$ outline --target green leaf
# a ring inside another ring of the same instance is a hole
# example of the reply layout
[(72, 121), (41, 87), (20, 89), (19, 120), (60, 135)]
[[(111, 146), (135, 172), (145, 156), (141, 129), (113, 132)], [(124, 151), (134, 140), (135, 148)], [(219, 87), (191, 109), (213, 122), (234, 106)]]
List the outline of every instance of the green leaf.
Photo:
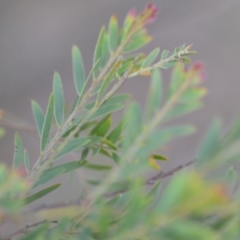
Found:
[(100, 87), (99, 92), (97, 97), (97, 101), (96, 101), (97, 103), (101, 101), (103, 96), (110, 84), (112, 80), (113, 80), (117, 77), (116, 75), (120, 67), (121, 67), (122, 61), (116, 61), (115, 63), (110, 70), (108, 74), (102, 83)]
[[(45, 223), (43, 222), (42, 224), (38, 226), (33, 230), (20, 238), (20, 240), (33, 240), (31, 239), (38, 240), (44, 240), (44, 237), (45, 235), (48, 230), (49, 227), (47, 221)], [(42, 235), (43, 237), (41, 237)]]
[(61, 186), (61, 184), (57, 184), (53, 185), (42, 190), (26, 198), (24, 201), (26, 205), (31, 203), (48, 194)]
[(209, 162), (211, 159), (218, 150), (219, 150), (220, 146), (220, 134), (221, 124), (219, 120), (215, 120), (210, 127), (206, 135), (202, 141), (201, 145), (200, 143), (200, 148), (197, 155), (196, 162), (199, 165), (204, 163), (208, 160)]
[(98, 70), (104, 67), (106, 63), (108, 55), (108, 44), (106, 31), (105, 27), (102, 27), (101, 31), (100, 31), (99, 35), (95, 49), (94, 56), (93, 64), (95, 64), (98, 60), (99, 62), (98, 68), (94, 71), (94, 75), (95, 77), (98, 71)]
[(0, 129), (0, 138), (2, 138), (5, 134), (5, 129), (1, 128)]
[(87, 147), (84, 149), (83, 150), (81, 154), (81, 158), (80, 159), (81, 161), (86, 159), (88, 155), (89, 151), (89, 148)]
[[(104, 106), (123, 103), (124, 101), (128, 100), (131, 96), (128, 94), (118, 94), (113, 96), (112, 96), (101, 106)], [(94, 101), (92, 102), (91, 102), (85, 105), (84, 108), (87, 110), (89, 110), (94, 107), (96, 102)]]
[(73, 70), (74, 82), (76, 90), (79, 96), (81, 95), (83, 89), (85, 78), (84, 66), (83, 63), (82, 56), (78, 47), (77, 46), (73, 46), (72, 49), (72, 58)]
[(98, 109), (96, 111), (90, 118), (89, 120), (93, 120), (100, 117), (110, 113), (112, 113), (118, 110), (123, 108), (123, 105), (121, 104), (111, 104), (113, 105), (107, 104), (109, 105), (104, 105), (102, 106)]
[(58, 159), (78, 149), (83, 147), (91, 141), (88, 137), (83, 137), (85, 138), (79, 138), (70, 140), (66, 145), (57, 155), (56, 159)]
[(86, 163), (84, 166), (86, 168), (94, 170), (110, 170), (113, 168), (111, 166), (105, 165), (99, 165), (90, 163)]
[(31, 103), (33, 113), (37, 128), (39, 135), (40, 136), (42, 135), (42, 131), (44, 122), (44, 117), (45, 119), (43, 112), (41, 108), (36, 101), (32, 100)]
[(187, 103), (200, 100), (207, 92), (208, 91), (204, 88), (203, 88), (197, 87), (199, 88), (193, 88), (189, 89), (184, 93), (183, 94), (180, 99), (179, 102), (183, 103)]
[(141, 133), (142, 129), (142, 115), (140, 107), (137, 103), (133, 102), (129, 107), (126, 114), (127, 114), (127, 119), (125, 132), (125, 136), (123, 142), (123, 148), (126, 149), (130, 147), (133, 143), (138, 135)]
[(107, 138), (110, 142), (114, 144), (115, 143), (119, 140), (120, 137), (122, 132), (126, 126), (127, 119), (127, 115), (125, 115), (121, 120), (117, 126), (113, 129), (107, 137)]
[(130, 11), (127, 15), (124, 21), (123, 27), (122, 29), (122, 33), (121, 42), (123, 43), (126, 39), (129, 34), (130, 31), (132, 26), (133, 26), (134, 20), (135, 22), (135, 13), (132, 12), (134, 11)]
[(112, 157), (114, 161), (118, 166), (119, 164), (121, 159), (120, 158), (117, 154), (113, 152), (112, 155)]
[(170, 52), (169, 50), (163, 50), (162, 54), (161, 55), (161, 60), (163, 61), (168, 58), (168, 56)]
[(143, 63), (141, 67), (142, 69), (146, 68), (152, 64), (157, 57), (160, 51), (160, 50), (159, 48), (155, 48), (147, 57)]
[(166, 116), (165, 119), (166, 120), (172, 119), (180, 116), (185, 115), (198, 109), (202, 106), (202, 103), (200, 102), (192, 102), (194, 103), (186, 104), (178, 104), (171, 110), (169, 112)]
[(18, 132), (17, 134), (16, 132), (14, 142), (15, 147), (13, 161), (13, 167), (16, 168), (22, 166), (23, 166), (24, 162), (23, 161), (23, 145), (21, 137)]
[(185, 74), (181, 65), (177, 65), (173, 70), (171, 78), (171, 82), (169, 88), (168, 95), (170, 96), (176, 92), (177, 90), (178, 92), (179, 87), (182, 85), (186, 78), (186, 74)]
[(156, 160), (164, 161), (168, 161), (168, 158), (164, 156), (155, 154), (153, 154), (152, 157)]
[(53, 80), (53, 84), (54, 102), (54, 113), (56, 122), (59, 127), (63, 124), (64, 118), (64, 96), (62, 84), (61, 78), (59, 74), (60, 73), (55, 72), (54, 75)]
[(160, 131), (156, 131), (150, 134), (147, 140), (145, 141), (144, 142), (141, 148), (138, 153), (138, 156), (143, 157), (148, 157), (154, 150), (158, 149), (170, 141), (178, 137), (180, 137), (191, 134), (195, 131), (195, 128), (191, 126), (172, 126), (174, 127), (169, 127), (164, 129)]
[(50, 96), (47, 109), (46, 114), (44, 121), (42, 133), (41, 138), (41, 151), (44, 151), (47, 145), (50, 133), (53, 116), (54, 106), (54, 97), (53, 92)]
[(25, 168), (27, 172), (27, 174), (30, 170), (29, 155), (27, 150), (25, 148), (24, 153), (24, 162)]
[(90, 82), (92, 75), (98, 64), (100, 60), (100, 58), (94, 65), (91, 70), (86, 80), (82, 89), (82, 91), (80, 95), (79, 95), (75, 101), (75, 104), (74, 104), (71, 112), (73, 112), (79, 105), (85, 93), (89, 82)]
[(147, 103), (147, 119), (150, 120), (151, 120), (155, 113), (159, 110), (160, 106), (161, 99), (162, 95), (162, 77), (160, 71), (157, 69), (156, 68), (153, 72), (151, 81), (151, 85), (149, 91)]
[(110, 51), (113, 52), (116, 48), (118, 44), (119, 39), (118, 38), (118, 21), (115, 15), (113, 15), (110, 20), (108, 30), (108, 35), (109, 33), (108, 40), (108, 46)]
[(111, 125), (111, 114), (109, 114), (100, 121), (99, 122), (92, 130), (90, 133), (91, 135), (95, 135), (104, 137), (107, 133)]
[(65, 173), (73, 171), (85, 165), (87, 161), (83, 160), (82, 161), (78, 161), (70, 162), (58, 165), (54, 167), (48, 169), (44, 171), (40, 178), (36, 183), (34, 186), (34, 188), (41, 185), (46, 183), (60, 175)]
[(147, 44), (152, 40), (152, 37), (150, 36), (144, 36), (142, 37), (141, 37), (133, 39), (132, 40), (129, 44), (125, 47), (124, 52), (129, 53), (127, 52), (131, 52), (143, 47)]
[(113, 144), (115, 143), (113, 143), (107, 139), (106, 138), (102, 140), (103, 143), (113, 150), (117, 150), (118, 148)]

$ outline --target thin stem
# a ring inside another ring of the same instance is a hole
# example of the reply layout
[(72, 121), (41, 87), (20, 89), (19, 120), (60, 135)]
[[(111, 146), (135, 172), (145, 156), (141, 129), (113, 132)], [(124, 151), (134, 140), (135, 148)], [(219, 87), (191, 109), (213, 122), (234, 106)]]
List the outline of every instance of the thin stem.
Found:
[[(189, 76), (183, 83), (175, 93), (176, 94), (173, 94), (169, 100), (155, 116), (151, 122), (150, 122), (149, 126), (144, 132), (140, 133), (138, 137), (132, 145), (130, 149), (124, 154), (123, 159), (126, 159), (125, 163), (126, 162), (130, 162), (131, 159), (134, 159), (136, 153), (139, 149), (141, 147), (141, 143), (149, 136), (151, 132), (153, 132), (156, 127), (161, 123), (166, 115), (172, 108), (177, 102), (180, 97), (185, 91), (188, 87), (191, 82), (191, 80), (192, 76)], [(102, 185), (97, 189), (92, 194), (90, 198), (92, 199), (96, 199), (103, 194), (108, 187), (117, 179), (121, 173), (119, 169), (117, 168), (116, 167), (106, 179)]]
[(0, 238), (3, 240), (10, 240), (14, 237), (21, 234), (27, 234), (29, 230), (30, 229), (36, 227), (40, 225), (49, 222), (47, 223), (52, 223), (56, 224), (59, 222), (56, 220), (52, 221), (42, 220), (44, 221), (40, 221), (32, 224), (28, 224), (24, 227), (18, 230), (9, 236), (8, 237)]

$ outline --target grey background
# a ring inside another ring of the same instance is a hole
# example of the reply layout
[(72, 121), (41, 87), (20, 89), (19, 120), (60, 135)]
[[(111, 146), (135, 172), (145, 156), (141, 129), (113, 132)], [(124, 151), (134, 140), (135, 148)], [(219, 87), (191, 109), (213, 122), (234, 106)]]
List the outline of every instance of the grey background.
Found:
[[(135, 7), (141, 11), (148, 1), (142, 0), (50, 0), (0, 0), (0, 107), (33, 124), (30, 102), (31, 98), (37, 100), (44, 109), (52, 86), (52, 77), (55, 70), (59, 72), (63, 80), (64, 88), (67, 100), (72, 101), (75, 94), (72, 78), (71, 53), (71, 46), (76, 43), (82, 51), (87, 71), (90, 70), (95, 43), (101, 26), (108, 23), (110, 17), (114, 12), (121, 21), (130, 8)], [(240, 21), (240, 0), (159, 0), (153, 2), (162, 8), (156, 22), (148, 27), (150, 34), (154, 35), (154, 39), (143, 51), (147, 53), (159, 45), (161, 49), (171, 49), (184, 43), (189, 44), (193, 43), (199, 54), (193, 58), (204, 61), (208, 75), (206, 84), (210, 92), (205, 99), (205, 106), (199, 111), (177, 121), (181, 123), (195, 123), (199, 131), (191, 137), (172, 143), (171, 148), (164, 153), (169, 156), (171, 160), (166, 167), (166, 169), (179, 163), (191, 160), (196, 150), (197, 145), (210, 122), (215, 117), (220, 117), (224, 119), (225, 129), (239, 111), (240, 98), (239, 93), (240, 81), (239, 77), (240, 35), (239, 25)], [(139, 77), (128, 81), (123, 90), (132, 94), (136, 100), (143, 104), (149, 83), (147, 78)], [(11, 163), (12, 159), (14, 130), (8, 129), (6, 137), (0, 140), (0, 161)], [(29, 149), (31, 161), (35, 161), (38, 154), (38, 141), (23, 132), (24, 144)], [(164, 74), (166, 83), (168, 80), (168, 74)]]

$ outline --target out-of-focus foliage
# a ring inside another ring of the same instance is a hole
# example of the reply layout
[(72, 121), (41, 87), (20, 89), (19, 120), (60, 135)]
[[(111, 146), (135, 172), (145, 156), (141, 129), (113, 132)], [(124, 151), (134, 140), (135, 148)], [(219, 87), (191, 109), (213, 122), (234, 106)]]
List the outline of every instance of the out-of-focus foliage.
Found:
[[(240, 205), (239, 175), (234, 166), (240, 160), (240, 121), (237, 120), (231, 132), (224, 137), (221, 132), (221, 126), (218, 120), (214, 122), (200, 145), (199, 150), (190, 161), (167, 172), (161, 166), (161, 162), (170, 160), (161, 151), (171, 140), (191, 134), (195, 129), (192, 125), (174, 124), (167, 123), (173, 119), (192, 112), (202, 106), (202, 97), (206, 94), (206, 90), (202, 85), (205, 75), (202, 63), (195, 63), (187, 66), (191, 61), (189, 57), (195, 53), (190, 46), (181, 45), (172, 52), (156, 48), (147, 55), (135, 52), (147, 44), (152, 39), (145, 26), (155, 20), (158, 10), (153, 4), (148, 4), (141, 13), (131, 10), (127, 15), (121, 29), (116, 16), (111, 17), (108, 28), (102, 27), (97, 41), (93, 59), (93, 67), (86, 77), (82, 56), (77, 46), (72, 47), (73, 77), (77, 95), (71, 110), (66, 111), (61, 76), (56, 72), (53, 77), (53, 88), (45, 114), (37, 102), (32, 101), (32, 110), (36, 125), (36, 129), (28, 129), (25, 125), (23, 130), (29, 130), (39, 137), (40, 152), (38, 160), (31, 159), (19, 133), (15, 134), (13, 164), (12, 169), (0, 164), (0, 222), (17, 224), (35, 219), (27, 225), (12, 230), (12, 234), (1, 239), (41, 240), (48, 239), (82, 239), (86, 240), (115, 239), (123, 240), (143, 239), (184, 240), (188, 239), (207, 240), (228, 239), (235, 240), (239, 239), (240, 231), (239, 209)], [(33, 209), (28, 205), (60, 188), (62, 184), (56, 183), (58, 176), (68, 173), (75, 173), (81, 170), (80, 189), (71, 189), (81, 197), (72, 202), (58, 203), (51, 205), (46, 205)], [(127, 94), (116, 94), (123, 83), (138, 75), (150, 77), (149, 90), (145, 110)], [(173, 67), (172, 74), (167, 90), (163, 91), (161, 69), (167, 69)], [(121, 109), (125, 110), (117, 124), (112, 124), (112, 114)], [(145, 173), (153, 170), (152, 177), (145, 179)], [(66, 156), (71, 156), (71, 161), (64, 158), (64, 162), (59, 160)], [(165, 178), (171, 176), (170, 180), (162, 186)], [(107, 159), (103, 164), (100, 160), (99, 155)], [(22, 129), (15, 121), (13, 126)], [(104, 173), (96, 175), (96, 171)], [(52, 185), (51, 180), (56, 180)]]

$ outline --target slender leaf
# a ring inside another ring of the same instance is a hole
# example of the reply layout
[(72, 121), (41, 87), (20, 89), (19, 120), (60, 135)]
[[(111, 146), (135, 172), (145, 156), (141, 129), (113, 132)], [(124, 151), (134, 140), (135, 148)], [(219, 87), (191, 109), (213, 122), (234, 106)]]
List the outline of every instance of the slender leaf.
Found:
[(93, 64), (95, 64), (98, 60), (99, 62), (98, 69), (97, 67), (95, 72), (94, 70), (94, 75), (95, 77), (99, 69), (101, 69), (106, 64), (106, 60), (108, 53), (108, 47), (107, 36), (105, 27), (102, 27), (101, 31), (100, 31), (99, 35), (95, 49), (94, 56)]
[(5, 134), (5, 129), (1, 128), (0, 129), (0, 138), (2, 138)]
[(51, 94), (49, 100), (47, 109), (46, 114), (44, 121), (42, 133), (41, 140), (41, 151), (44, 151), (46, 146), (47, 145), (50, 133), (53, 116), (54, 106), (54, 96), (55, 95)]
[(114, 161), (118, 166), (119, 164), (121, 159), (120, 158), (117, 154), (113, 152), (112, 155), (112, 157)]
[(158, 149), (170, 141), (178, 137), (180, 137), (185, 136), (191, 134), (195, 131), (195, 128), (191, 126), (172, 126), (174, 127), (169, 127), (164, 129), (160, 131), (156, 131), (149, 135), (148, 139), (144, 142), (144, 144), (140, 150), (139, 149), (138, 156), (141, 157), (147, 157), (151, 155), (153, 151)]
[(156, 160), (164, 161), (168, 161), (168, 158), (164, 156), (156, 154), (153, 154), (152, 157)]
[(116, 75), (120, 67), (121, 67), (122, 61), (121, 62), (120, 60), (116, 62), (112, 67), (107, 76), (102, 83), (100, 87), (99, 92), (97, 98), (97, 103), (100, 102), (105, 92), (109, 86), (112, 80), (113, 80), (118, 76)]
[(64, 95), (61, 78), (59, 74), (60, 73), (55, 72), (54, 75), (53, 80), (53, 84), (54, 102), (54, 113), (56, 122), (59, 127), (63, 124), (64, 118)]
[(90, 142), (90, 139), (87, 137), (83, 137), (85, 138), (80, 138), (74, 139), (69, 141), (66, 145), (57, 155), (56, 159), (58, 159), (78, 149), (83, 147)]
[(159, 109), (162, 96), (162, 77), (160, 71), (157, 69), (156, 68), (153, 72), (151, 81), (151, 85), (149, 91), (147, 103), (147, 119), (150, 120)]
[(46, 195), (55, 190), (61, 186), (61, 184), (57, 184), (53, 185), (42, 190), (26, 198), (24, 201), (26, 205), (31, 203), (39, 199), (40, 198), (44, 197)]
[(84, 66), (82, 58), (82, 56), (78, 47), (77, 46), (73, 46), (72, 51), (72, 58), (73, 70), (74, 82), (76, 90), (79, 96), (82, 94), (83, 87), (84, 85), (85, 77)]
[(160, 51), (160, 50), (159, 48), (155, 48), (147, 57), (143, 63), (141, 67), (143, 69), (151, 65), (157, 57)]
[(23, 145), (21, 137), (19, 133), (16, 133), (15, 136), (14, 143), (15, 147), (13, 161), (13, 167), (16, 168), (24, 165), (23, 156)]
[(111, 166), (105, 165), (101, 165), (89, 163), (87, 163), (83, 166), (86, 168), (94, 170), (110, 170), (113, 168)]
[(36, 183), (34, 186), (34, 188), (41, 185), (46, 183), (60, 175), (65, 173), (73, 171), (85, 165), (87, 161), (83, 160), (82, 161), (78, 161), (70, 162), (58, 165), (54, 167), (48, 169), (44, 171), (40, 178)]
[(29, 156), (28, 152), (25, 148), (24, 153), (24, 162), (25, 168), (27, 172), (28, 173), (30, 169)]
[(90, 133), (92, 135), (103, 136), (101, 137), (105, 136), (109, 129), (111, 125), (111, 114), (110, 114), (105, 117), (94, 127)]
[(108, 30), (109, 35), (108, 36), (108, 46), (110, 51), (113, 52), (116, 48), (118, 44), (119, 39), (118, 38), (118, 21), (115, 15), (113, 15), (110, 20)]
[(80, 95), (79, 95), (75, 101), (74, 105), (73, 105), (71, 113), (72, 112), (79, 106), (79, 105), (86, 91), (88, 83), (90, 82), (92, 75), (98, 64), (100, 60), (100, 58), (94, 65), (91, 70), (86, 80), (82, 89), (82, 91)]
[(187, 114), (194, 111), (198, 109), (202, 106), (202, 103), (200, 102), (192, 102), (194, 103), (184, 104), (177, 104), (172, 110), (171, 109), (167, 115), (166, 114), (165, 120), (167, 120), (182, 116), (183, 115)]
[(138, 135), (141, 133), (142, 129), (142, 116), (140, 107), (137, 103), (133, 102), (129, 107), (127, 113), (127, 120), (126, 124), (125, 135), (123, 143), (123, 148), (126, 149), (130, 147)]
[[(116, 104), (121, 104), (125, 101), (129, 99), (131, 96), (128, 94), (119, 94), (112, 96), (101, 106), (106, 106)], [(87, 110), (89, 110), (94, 107), (96, 102), (94, 101), (92, 102), (91, 102), (85, 105), (84, 108)]]
[(36, 101), (32, 100), (31, 102), (32, 108), (33, 113), (37, 128), (39, 135), (40, 136), (42, 135), (42, 131), (44, 122), (44, 117), (45, 119), (43, 112), (41, 108)]
[(219, 150), (220, 146), (220, 129), (221, 125), (219, 120), (215, 120), (210, 127), (200, 146), (200, 148), (197, 155), (196, 162), (198, 165), (202, 164), (208, 160), (209, 161), (210, 161), (214, 154)]
[(163, 62), (166, 58), (167, 59), (168, 56), (170, 52), (169, 50), (163, 50), (162, 54), (161, 55), (161, 59)]
[(184, 93), (183, 94), (180, 99), (179, 101), (182, 103), (186, 102), (187, 103), (200, 100), (205, 94), (206, 96), (207, 91), (206, 88), (202, 88), (198, 87), (199, 88), (194, 87), (196, 88), (192, 88), (188, 90)]
[(122, 132), (126, 126), (127, 120), (127, 114), (125, 114), (119, 123), (110, 133), (107, 137), (107, 138), (110, 142), (114, 144), (118, 141), (120, 137)]
[(104, 105), (102, 106), (97, 110), (96, 111), (90, 118), (89, 120), (93, 120), (100, 117), (110, 113), (112, 113), (123, 108), (123, 105), (121, 104), (111, 104), (113, 105), (107, 104), (109, 105)]
[(125, 47), (124, 51), (127, 52), (131, 52), (143, 47), (147, 44), (152, 40), (152, 37), (150, 36), (145, 36), (141, 37), (134, 39)]

